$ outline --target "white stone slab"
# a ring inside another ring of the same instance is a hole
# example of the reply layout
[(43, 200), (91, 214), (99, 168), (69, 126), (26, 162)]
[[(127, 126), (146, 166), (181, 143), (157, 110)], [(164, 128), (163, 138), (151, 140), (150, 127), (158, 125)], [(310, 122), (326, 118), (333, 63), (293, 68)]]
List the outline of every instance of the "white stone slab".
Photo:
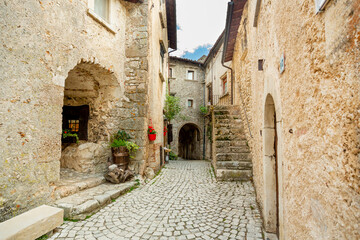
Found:
[(35, 239), (51, 231), (63, 223), (63, 216), (64, 212), (63, 209), (53, 207), (45, 205), (35, 208), (15, 217), (8, 220), (4, 222), (0, 223), (0, 240), (24, 240)]

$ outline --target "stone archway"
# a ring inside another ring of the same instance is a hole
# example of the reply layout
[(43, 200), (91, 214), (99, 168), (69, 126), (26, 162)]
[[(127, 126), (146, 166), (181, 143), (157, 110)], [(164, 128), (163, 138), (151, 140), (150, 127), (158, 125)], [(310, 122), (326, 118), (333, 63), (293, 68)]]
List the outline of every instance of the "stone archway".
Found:
[(70, 168), (80, 172), (96, 173), (105, 171), (107, 162), (111, 154), (108, 144), (110, 134), (112, 126), (116, 126), (115, 114), (116, 106), (121, 94), (119, 83), (113, 73), (97, 64), (82, 61), (69, 71), (68, 76), (65, 81), (63, 112), (62, 116), (63, 118), (62, 129), (78, 134), (79, 140), (78, 144), (74, 143), (74, 138), (62, 139), (62, 147), (61, 168)]
[(178, 142), (178, 149), (179, 157), (186, 159), (193, 160), (200, 160), (201, 158), (201, 134), (200, 129), (197, 125), (192, 123), (189, 123), (184, 125), (180, 128)]
[(274, 100), (272, 96), (268, 94), (265, 101), (264, 124), (263, 134), (264, 144), (264, 155), (263, 159), (264, 181), (264, 223), (266, 232), (273, 233), (279, 236), (279, 170), (278, 147), (277, 121), (276, 110)]

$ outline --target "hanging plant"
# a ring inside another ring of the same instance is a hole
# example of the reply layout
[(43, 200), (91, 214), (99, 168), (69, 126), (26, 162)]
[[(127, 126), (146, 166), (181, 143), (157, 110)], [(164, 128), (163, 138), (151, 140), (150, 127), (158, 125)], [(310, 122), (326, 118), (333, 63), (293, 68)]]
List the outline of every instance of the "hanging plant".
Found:
[(154, 141), (156, 140), (156, 136), (157, 132), (155, 130), (152, 126), (149, 126), (148, 129), (148, 137), (150, 141)]

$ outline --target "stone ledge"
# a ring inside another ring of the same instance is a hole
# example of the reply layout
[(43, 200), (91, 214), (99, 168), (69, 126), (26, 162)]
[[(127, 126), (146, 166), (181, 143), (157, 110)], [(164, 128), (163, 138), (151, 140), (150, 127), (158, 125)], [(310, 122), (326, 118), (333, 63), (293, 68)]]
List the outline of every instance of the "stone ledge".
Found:
[(18, 239), (16, 240), (25, 239), (35, 239), (51, 231), (63, 223), (63, 217), (64, 213), (63, 209), (53, 207), (45, 205), (35, 208), (15, 217), (4, 222), (0, 223), (0, 238), (5, 240), (9, 239)]
[(90, 215), (96, 212), (101, 208), (106, 205), (112, 202), (113, 199), (115, 199), (126, 192), (137, 184), (137, 183), (133, 181), (119, 184), (115, 184), (105, 183), (95, 187), (79, 192), (68, 197), (63, 198), (55, 202), (54, 206), (64, 209), (65, 218), (82, 220), (86, 218), (86, 216)]

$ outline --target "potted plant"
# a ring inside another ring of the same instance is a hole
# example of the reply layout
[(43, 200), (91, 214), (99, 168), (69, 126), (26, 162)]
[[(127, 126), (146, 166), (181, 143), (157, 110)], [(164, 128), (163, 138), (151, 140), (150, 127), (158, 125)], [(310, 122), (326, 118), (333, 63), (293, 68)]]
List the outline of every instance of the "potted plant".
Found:
[(112, 136), (110, 146), (112, 150), (113, 160), (114, 158), (114, 163), (124, 170), (126, 170), (129, 162), (129, 157), (134, 159), (134, 156), (135, 152), (139, 149), (138, 145), (128, 140), (132, 139), (131, 138), (129, 134), (122, 130), (123, 131), (118, 131), (117, 133)]
[(70, 132), (72, 131), (68, 129), (66, 129), (62, 131), (62, 138), (63, 142), (72, 143), (75, 141), (77, 143), (79, 143), (79, 138), (77, 133)]
[(152, 126), (149, 126), (148, 129), (148, 137), (150, 141), (155, 141), (156, 139), (156, 135), (157, 133)]

